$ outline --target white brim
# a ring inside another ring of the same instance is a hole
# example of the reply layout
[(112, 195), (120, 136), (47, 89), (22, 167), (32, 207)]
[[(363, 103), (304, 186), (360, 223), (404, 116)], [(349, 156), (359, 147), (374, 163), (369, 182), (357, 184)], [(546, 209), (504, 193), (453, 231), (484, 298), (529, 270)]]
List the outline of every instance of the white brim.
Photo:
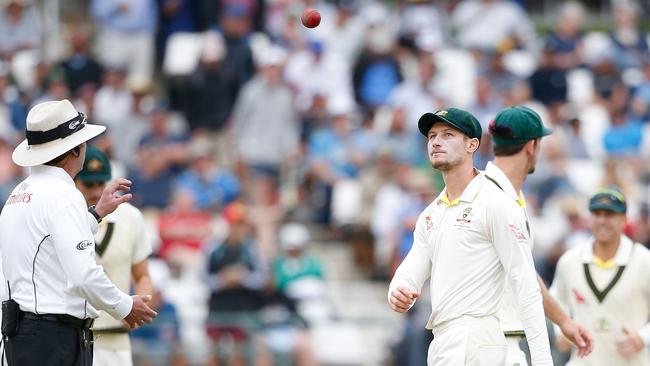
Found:
[(25, 167), (40, 165), (45, 163), (59, 156), (77, 146), (97, 136), (106, 130), (105, 126), (86, 124), (82, 129), (63, 139), (59, 139), (42, 144), (36, 145), (29, 145), (26, 139), (19, 144), (14, 150), (12, 155), (12, 159), (17, 165)]

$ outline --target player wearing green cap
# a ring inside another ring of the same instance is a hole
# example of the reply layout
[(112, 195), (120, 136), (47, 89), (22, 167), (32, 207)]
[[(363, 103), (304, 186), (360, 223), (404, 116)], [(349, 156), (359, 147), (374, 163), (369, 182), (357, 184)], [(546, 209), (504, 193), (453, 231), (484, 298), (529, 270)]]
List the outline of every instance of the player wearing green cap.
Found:
[[(521, 207), (522, 212), (526, 215), (528, 233), (531, 237), (530, 244), (531, 252), (533, 241), (526, 208), (526, 202), (521, 190), (526, 177), (534, 172), (542, 138), (551, 134), (553, 130), (545, 128), (538, 114), (531, 109), (523, 106), (512, 106), (501, 110), (490, 124), (489, 131), (494, 142), (495, 159), (486, 166), (485, 175), (490, 179)], [(579, 325), (567, 315), (549, 293), (542, 279), (538, 276), (538, 281), (542, 294), (545, 313), (553, 322), (559, 326), (565, 336), (578, 347), (578, 356), (585, 356), (590, 353), (593, 348), (593, 342), (587, 330)], [(500, 323), (508, 344), (507, 366), (522, 365), (527, 365), (525, 354), (519, 348), (520, 342), (524, 336), (523, 327), (518, 315), (514, 294), (507, 285), (500, 317)]]
[[(616, 189), (607, 188), (596, 191), (589, 200), (589, 207), (593, 237), (584, 243), (576, 246), (564, 253), (558, 262), (551, 291), (568, 310), (577, 321), (587, 326), (594, 336), (595, 348), (592, 354), (584, 358), (578, 358), (574, 350), (568, 365), (573, 366), (603, 366), (607, 365), (636, 366), (650, 366), (650, 355), (647, 347), (650, 343), (650, 251), (642, 245), (634, 242), (624, 234), (626, 219), (627, 203), (624, 196)], [(558, 348), (567, 352), (572, 345), (560, 335), (558, 339)]]
[[(95, 251), (97, 264), (102, 265), (107, 276), (121, 290), (128, 293), (133, 282), (135, 291), (139, 295), (149, 295), (153, 293), (153, 287), (148, 269), (147, 257), (152, 253), (151, 245), (146, 235), (143, 216), (138, 209), (128, 203), (123, 203), (111, 214), (103, 218), (99, 224), (99, 230), (95, 235)], [(95, 336), (93, 366), (113, 365), (128, 366), (132, 365), (131, 348), (127, 329), (121, 321), (114, 319), (105, 312), (94, 322), (93, 331)], [(82, 193), (88, 205), (95, 205), (99, 199), (106, 183), (111, 180), (111, 167), (108, 157), (98, 148), (88, 145), (85, 162), (82, 169), (75, 178), (75, 184)]]
[(473, 166), (473, 154), (478, 149), (482, 132), (480, 124), (472, 114), (456, 107), (422, 115), (418, 123), (419, 131), (427, 137), (428, 154), (431, 165), (442, 172), (446, 187), (440, 194), (421, 214), (416, 223), (412, 248), (398, 268), (389, 287), (388, 300), (392, 310), (403, 313), (409, 310), (419, 295), (423, 284), (429, 277), (432, 309), (427, 326), (435, 334), (428, 351), (427, 365), (503, 365), (506, 358), (506, 340), (499, 326), (498, 317), (506, 281), (514, 289), (534, 366), (552, 365), (540, 290), (537, 283), (525, 225), (525, 216), (517, 204)]

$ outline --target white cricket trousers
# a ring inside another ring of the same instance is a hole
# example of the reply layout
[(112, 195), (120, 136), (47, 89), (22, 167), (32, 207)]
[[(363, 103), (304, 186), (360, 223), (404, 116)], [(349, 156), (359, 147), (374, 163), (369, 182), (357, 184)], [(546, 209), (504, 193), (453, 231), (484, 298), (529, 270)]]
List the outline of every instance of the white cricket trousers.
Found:
[(506, 336), (507, 349), (506, 362), (506, 366), (528, 366), (528, 364), (525, 353), (521, 350), (520, 346), (520, 342), (523, 338), (523, 336)]
[(131, 352), (127, 350), (113, 350), (94, 347), (93, 362), (93, 366), (131, 366), (133, 365)]
[(434, 338), (429, 347), (427, 362), (428, 366), (447, 366), (451, 365), (480, 366), (504, 366), (506, 359), (506, 341), (497, 319), (491, 316), (478, 318), (468, 316), (464, 316), (434, 327), (433, 331)]

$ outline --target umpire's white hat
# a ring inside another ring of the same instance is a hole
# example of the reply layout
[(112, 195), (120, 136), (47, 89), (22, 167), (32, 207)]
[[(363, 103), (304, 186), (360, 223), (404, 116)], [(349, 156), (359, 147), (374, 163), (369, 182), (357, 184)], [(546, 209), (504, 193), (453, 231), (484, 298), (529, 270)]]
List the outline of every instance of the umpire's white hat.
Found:
[(97, 125), (87, 124), (85, 115), (77, 111), (70, 101), (66, 99), (59, 101), (51, 101), (38, 104), (29, 111), (26, 120), (26, 139), (16, 147), (12, 155), (13, 161), (20, 166), (29, 167), (43, 164), (61, 155), (75, 147), (89, 140), (105, 131), (106, 127)]

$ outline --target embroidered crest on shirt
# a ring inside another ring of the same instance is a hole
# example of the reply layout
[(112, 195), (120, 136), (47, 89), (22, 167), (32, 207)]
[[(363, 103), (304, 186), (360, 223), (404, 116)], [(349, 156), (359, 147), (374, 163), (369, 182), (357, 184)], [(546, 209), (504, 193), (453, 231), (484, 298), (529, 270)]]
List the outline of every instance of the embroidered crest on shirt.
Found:
[(458, 217), (456, 218), (454, 226), (458, 228), (461, 228), (466, 229), (471, 227), (471, 223), (473, 218), (472, 211), (472, 207), (466, 207)]
[(520, 242), (521, 241), (527, 241), (527, 238), (523, 231), (517, 226), (513, 224), (509, 224), (508, 226), (515, 239)]

